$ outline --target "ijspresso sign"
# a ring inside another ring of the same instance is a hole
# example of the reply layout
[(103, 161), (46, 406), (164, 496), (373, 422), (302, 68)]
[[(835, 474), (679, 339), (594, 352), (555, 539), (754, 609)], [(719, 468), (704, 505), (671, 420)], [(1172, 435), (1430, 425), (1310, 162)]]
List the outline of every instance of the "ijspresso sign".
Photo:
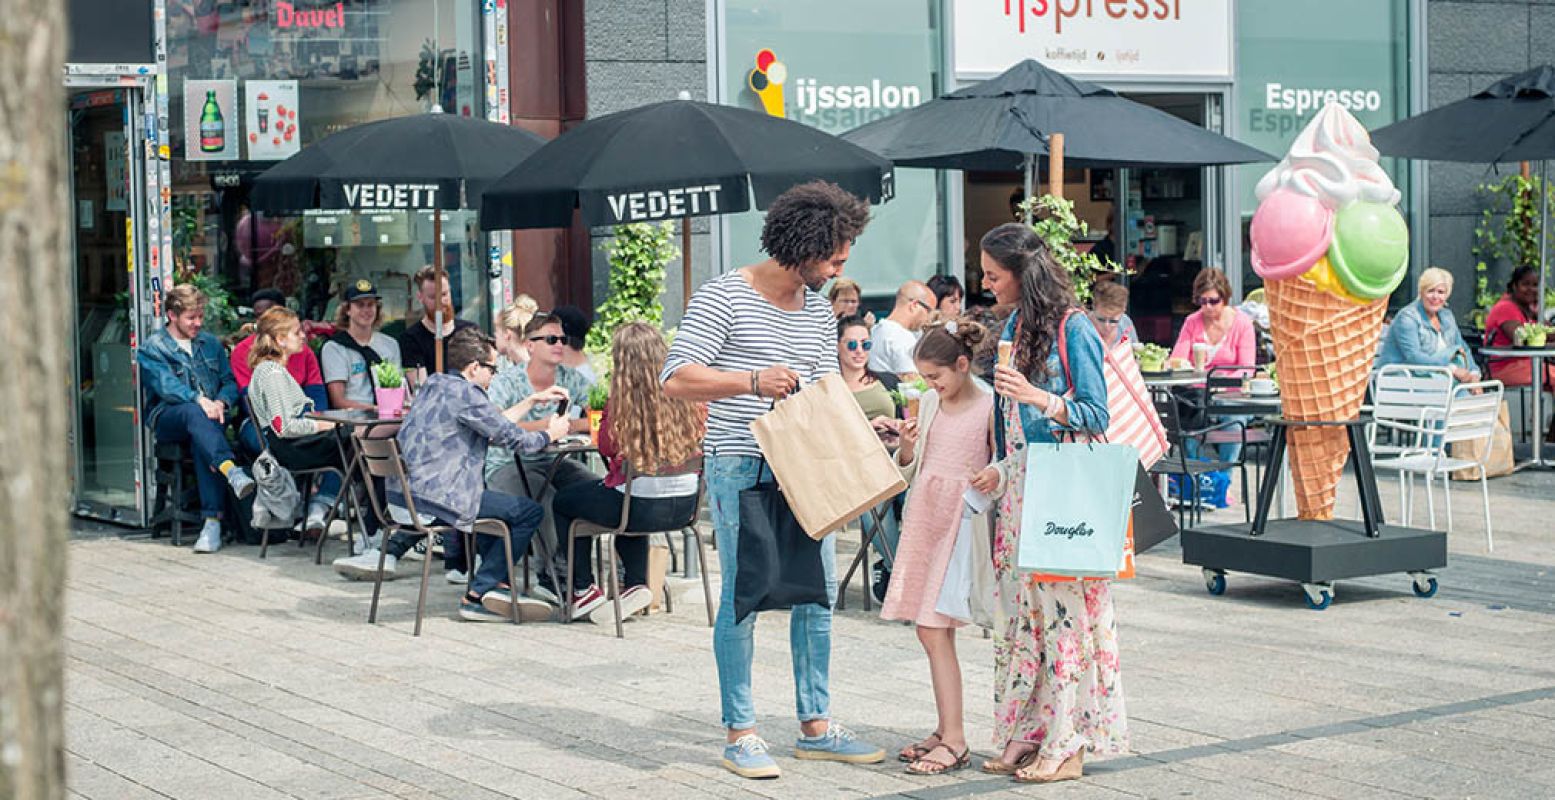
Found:
[(1231, 0), (954, 0), (954, 71), (959, 77), (975, 79), (992, 76), (1025, 59), (1034, 59), (1066, 74), (1084, 77), (1123, 77), (1224, 80), (1232, 76)]

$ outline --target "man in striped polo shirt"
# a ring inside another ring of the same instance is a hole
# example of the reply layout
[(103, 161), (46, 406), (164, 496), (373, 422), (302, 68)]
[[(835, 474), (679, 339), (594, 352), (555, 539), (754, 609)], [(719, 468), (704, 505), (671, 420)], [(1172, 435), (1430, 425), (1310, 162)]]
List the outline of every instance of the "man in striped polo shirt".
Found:
[[(768, 259), (712, 279), (695, 293), (681, 322), (661, 376), (667, 395), (710, 404), (705, 442), (707, 481), (723, 581), (713, 637), (727, 738), (722, 765), (746, 778), (777, 778), (780, 772), (757, 733), (751, 686), (755, 613), (742, 622), (735, 621), (733, 603), (740, 492), (756, 484), (762, 459), (749, 425), (778, 399), (838, 368), (835, 352), (835, 321), (829, 304), (817, 290), (842, 272), (852, 244), (869, 220), (869, 204), (833, 184), (816, 181), (793, 188), (776, 199), (768, 209), (760, 243)], [(791, 642), (797, 706), (802, 735), (796, 744), (796, 758), (876, 764), (885, 751), (861, 741), (829, 717), (830, 606), (808, 604), (791, 609)], [(829, 535), (821, 544), (829, 596), (836, 597), (835, 542)]]

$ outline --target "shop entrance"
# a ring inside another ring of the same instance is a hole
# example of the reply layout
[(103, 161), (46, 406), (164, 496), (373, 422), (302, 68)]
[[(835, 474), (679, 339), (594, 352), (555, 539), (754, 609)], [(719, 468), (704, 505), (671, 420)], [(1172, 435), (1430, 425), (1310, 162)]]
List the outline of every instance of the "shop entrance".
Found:
[(139, 208), (143, 209), (141, 159), (134, 157), (139, 147), (140, 91), (126, 88), (85, 88), (72, 86), (68, 96), (72, 190), (72, 235), (74, 270), (72, 376), (75, 383), (69, 430), (73, 504), (77, 514), (134, 526), (146, 524), (145, 501), (140, 465), (144, 463), (138, 410), (139, 382), (132, 356), (133, 343), (139, 340), (137, 305), (139, 301)]
[[(1131, 294), (1130, 313), (1143, 341), (1171, 345), (1177, 322), (1191, 313), (1191, 282), (1210, 254), (1211, 262), (1219, 251), (1219, 197), (1211, 169), (1195, 168), (1096, 169), (1076, 168), (1064, 171), (1065, 197), (1074, 202), (1077, 216), (1088, 224), (1090, 234), (1076, 245), (1114, 260), (1127, 270)], [(967, 243), (965, 258), (968, 285), (981, 286), (977, 242), (984, 231), (1017, 217), (1015, 206), (1024, 198), (1020, 172), (965, 172), (963, 212)], [(1214, 128), (1220, 95), (1196, 93), (1124, 93), (1127, 98), (1159, 109), (1196, 125)], [(1039, 175), (1042, 188), (1049, 184), (1045, 167)]]

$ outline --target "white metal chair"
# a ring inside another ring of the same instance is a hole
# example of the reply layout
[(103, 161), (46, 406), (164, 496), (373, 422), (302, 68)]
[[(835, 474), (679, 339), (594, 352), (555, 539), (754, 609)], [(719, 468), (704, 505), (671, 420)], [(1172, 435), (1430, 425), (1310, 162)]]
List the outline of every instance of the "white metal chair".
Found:
[[(1387, 365), (1375, 372), (1371, 380), (1374, 424), (1368, 427), (1368, 445), (1373, 458), (1395, 456), (1405, 452), (1414, 452), (1426, 446), (1426, 436), (1420, 432), (1429, 420), (1443, 419), (1453, 391), (1454, 380), (1451, 371), (1445, 367), (1398, 365)], [(1378, 432), (1390, 433), (1390, 442), (1378, 442)]]
[(1413, 475), (1418, 474), (1424, 478), (1432, 530), (1434, 526), (1433, 482), (1439, 474), (1443, 483), (1447, 533), (1453, 532), (1449, 473), (1465, 469), (1476, 469), (1479, 473), (1488, 553), (1494, 549), (1484, 459), (1490, 448), (1482, 448), (1476, 460), (1449, 456), (1449, 447), (1455, 443), (1487, 442), (1495, 431), (1504, 389), (1499, 380), (1459, 384), (1451, 391), (1445, 411), (1439, 418), (1429, 413), (1417, 424), (1393, 422), (1391, 427), (1413, 434), (1421, 444), (1418, 448), (1405, 450), (1397, 454), (1373, 459), (1373, 467), (1399, 470), (1404, 524), (1409, 525)]

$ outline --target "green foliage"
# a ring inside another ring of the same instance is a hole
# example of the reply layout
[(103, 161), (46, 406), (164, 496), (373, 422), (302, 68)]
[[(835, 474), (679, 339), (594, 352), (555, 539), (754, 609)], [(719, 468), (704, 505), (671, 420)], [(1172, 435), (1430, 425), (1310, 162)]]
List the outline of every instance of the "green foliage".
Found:
[(1084, 304), (1089, 301), (1096, 274), (1100, 272), (1118, 271), (1120, 267), (1110, 259), (1103, 259), (1091, 253), (1081, 253), (1074, 248), (1073, 241), (1088, 234), (1088, 226), (1077, 218), (1071, 201), (1049, 194), (1045, 194), (1027, 201), (1021, 205), (1022, 212), (1030, 208), (1033, 218), (1032, 227), (1061, 265), (1069, 272), (1078, 299)]
[(1514, 341), (1519, 345), (1525, 345), (1539, 347), (1545, 345), (1549, 333), (1555, 333), (1555, 327), (1535, 322), (1521, 324), (1514, 332)]
[(389, 361), (381, 361), (374, 365), (372, 370), (375, 383), (377, 388), (388, 389), (402, 388), (403, 384), (403, 372), (400, 367)]
[(208, 298), (205, 313), (205, 328), (218, 337), (236, 330), (237, 322), (237, 310), (230, 292), (221, 279), (216, 276), (201, 272), (177, 274), (175, 283), (180, 284), (192, 284)]
[[(1474, 232), (1475, 242), (1472, 251), (1475, 258), (1475, 293), (1476, 315), (1481, 318), (1500, 296), (1500, 290), (1490, 284), (1490, 269), (1494, 263), (1505, 261), (1513, 268), (1527, 266), (1538, 269), (1540, 265), (1540, 180), (1536, 177), (1525, 178), (1515, 173), (1506, 176), (1498, 182), (1478, 185), (1475, 191), (1486, 203)], [(1545, 190), (1555, 199), (1555, 191), (1546, 186)]]
[(609, 395), (609, 386), (603, 379), (590, 387), (587, 396), (587, 406), (590, 410), (597, 411), (603, 411), (608, 401)]
[(586, 350), (597, 353), (608, 351), (615, 329), (628, 322), (644, 321), (660, 326), (663, 318), (662, 294), (664, 290), (665, 266), (680, 255), (673, 242), (674, 225), (670, 221), (656, 224), (640, 223), (616, 226), (614, 236), (604, 247), (611, 265), (609, 296), (597, 310), (597, 318), (587, 337)]

